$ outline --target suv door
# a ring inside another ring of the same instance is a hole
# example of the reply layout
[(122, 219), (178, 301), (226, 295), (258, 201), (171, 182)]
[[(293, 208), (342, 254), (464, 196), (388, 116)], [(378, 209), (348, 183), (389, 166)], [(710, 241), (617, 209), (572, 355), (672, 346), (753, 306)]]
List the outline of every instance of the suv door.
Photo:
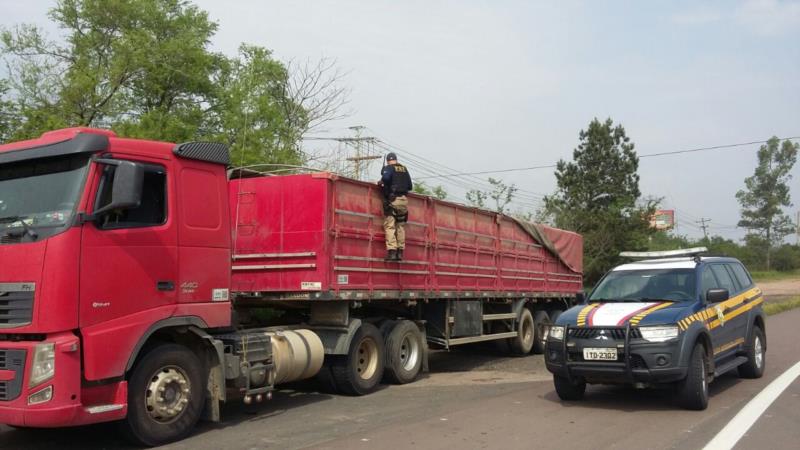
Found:
[[(744, 268), (740, 263), (726, 263), (725, 265), (731, 277), (738, 286), (737, 296), (745, 295), (741, 303), (736, 306), (736, 308), (747, 308), (748, 303), (756, 299), (759, 296), (748, 292), (754, 287), (752, 280), (747, 273)], [(737, 338), (741, 339), (742, 343), (736, 346), (740, 349), (745, 343), (749, 324), (752, 318), (752, 307), (746, 311), (740, 311), (732, 320), (737, 330)]]
[[(714, 306), (719, 324), (718, 328), (720, 331), (719, 336), (722, 338), (720, 342), (714, 344), (714, 350), (715, 358), (726, 358), (737, 351), (743, 332), (740, 330), (739, 317), (731, 315), (735, 308), (729, 306), (729, 301), (723, 301)], [(738, 294), (739, 288), (737, 284), (731, 276), (725, 264), (712, 264), (708, 267), (714, 275), (718, 283), (720, 288), (729, 290), (729, 298), (733, 298)]]

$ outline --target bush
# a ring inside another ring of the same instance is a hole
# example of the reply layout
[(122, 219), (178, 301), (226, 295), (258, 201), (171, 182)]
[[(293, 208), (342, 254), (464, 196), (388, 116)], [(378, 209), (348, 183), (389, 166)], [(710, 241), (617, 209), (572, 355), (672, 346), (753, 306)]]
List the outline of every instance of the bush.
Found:
[(798, 268), (800, 268), (800, 246), (785, 244), (773, 251), (772, 258), (772, 269), (782, 272), (788, 272)]

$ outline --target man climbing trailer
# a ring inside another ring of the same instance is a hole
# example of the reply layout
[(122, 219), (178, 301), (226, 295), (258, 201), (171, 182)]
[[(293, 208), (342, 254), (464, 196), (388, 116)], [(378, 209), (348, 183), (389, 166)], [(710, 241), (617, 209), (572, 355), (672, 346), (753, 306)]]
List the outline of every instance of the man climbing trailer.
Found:
[(382, 177), (378, 184), (382, 187), (384, 202), (384, 222), (383, 222), (387, 252), (386, 261), (399, 261), (403, 259), (406, 238), (405, 225), (408, 220), (408, 201), (406, 196), (413, 188), (411, 177), (407, 168), (397, 162), (397, 157), (395, 153), (388, 153), (386, 157), (387, 164), (382, 168)]
[(279, 176), (228, 177), (229, 154), (224, 146), (207, 143), (175, 144), (119, 138), (111, 131), (72, 127), (43, 134), (42, 138), (0, 146), (0, 201), (5, 206), (0, 222), (0, 387), (0, 423), (23, 427), (60, 427), (121, 420), (128, 435), (144, 445), (159, 445), (185, 437), (201, 417), (220, 421), (220, 403), (240, 398), (246, 403), (268, 400), (275, 385), (318, 376), (342, 394), (369, 394), (381, 381), (411, 383), (427, 365), (427, 350), (490, 340), (504, 340), (511, 352), (523, 355), (539, 349), (542, 326), (574, 303), (582, 287), (582, 239), (574, 233), (518, 222), (508, 216), (408, 193), (411, 217), (404, 261), (384, 261), (383, 198), (378, 186), (325, 173)]

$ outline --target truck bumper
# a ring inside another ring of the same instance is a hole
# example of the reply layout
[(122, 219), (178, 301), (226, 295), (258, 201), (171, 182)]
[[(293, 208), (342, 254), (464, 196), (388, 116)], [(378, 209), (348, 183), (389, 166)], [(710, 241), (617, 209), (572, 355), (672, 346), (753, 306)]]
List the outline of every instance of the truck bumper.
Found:
[[(44, 340), (24, 341), (0, 341), (0, 353), (8, 357), (3, 359), (4, 367), (0, 367), (0, 382), (5, 389), (0, 397), (0, 424), (5, 424), (24, 427), (60, 427), (80, 425), (110, 421), (124, 418), (127, 412), (127, 385), (125, 381), (117, 381), (106, 384), (83, 388), (81, 379), (80, 350), (80, 339), (70, 332), (47, 335)], [(36, 345), (54, 343), (54, 375), (49, 379), (32, 387), (29, 381)], [(33, 402), (31, 396), (46, 391), (51, 393), (49, 400)]]

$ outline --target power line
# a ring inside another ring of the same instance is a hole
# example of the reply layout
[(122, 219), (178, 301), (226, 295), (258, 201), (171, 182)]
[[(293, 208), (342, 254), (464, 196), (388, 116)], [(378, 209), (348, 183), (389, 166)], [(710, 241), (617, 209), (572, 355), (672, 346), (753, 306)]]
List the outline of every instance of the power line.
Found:
[[(673, 151), (638, 155), (639, 159), (651, 157), (656, 157), (698, 152), (733, 148), (751, 145), (767, 143), (767, 140), (762, 140), (758, 141), (754, 141), (739, 143), (696, 148)], [(440, 175), (433, 177), (426, 178), (445, 178), (457, 176), (472, 175), (480, 175), (502, 173), (535, 170), (551, 168), (556, 168), (558, 164), (541, 165), (517, 168), (513, 168), (472, 172), (465, 172), (449, 175)], [(787, 140), (799, 140), (800, 136), (793, 136), (795, 137), (777, 138), (782, 141)]]
[[(414, 159), (418, 159), (421, 165), (428, 165), (436, 167), (445, 172), (451, 172), (444, 178), (455, 178), (463, 180), (463, 183), (469, 183), (470, 186), (465, 189), (469, 190), (473, 189), (486, 190), (490, 190), (494, 189), (494, 185), (481, 178), (467, 174), (463, 175), (458, 174), (458, 170), (449, 167), (413, 153), (409, 151), (388, 143), (384, 141), (380, 141), (378, 145), (387, 150), (396, 150), (402, 152), (405, 158)], [(544, 194), (537, 193), (516, 187), (515, 196), (519, 198), (525, 198), (530, 201), (538, 203), (543, 199)], [(422, 180), (422, 179), (443, 178), (441, 173), (434, 172), (430, 175), (416, 178)]]

